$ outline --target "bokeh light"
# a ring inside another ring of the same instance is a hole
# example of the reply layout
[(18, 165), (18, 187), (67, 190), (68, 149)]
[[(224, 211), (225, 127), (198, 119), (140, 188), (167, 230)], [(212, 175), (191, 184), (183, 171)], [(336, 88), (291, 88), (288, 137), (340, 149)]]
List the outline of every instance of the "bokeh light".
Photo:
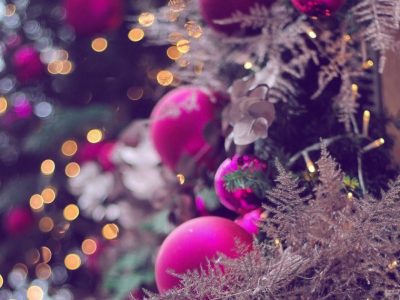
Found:
[(157, 82), (162, 86), (169, 86), (173, 81), (174, 77), (172, 73), (173, 72), (171, 72), (167, 70), (162, 70), (157, 73)]
[(0, 115), (5, 113), (7, 109), (8, 105), (7, 99), (4, 97), (0, 97)]
[(42, 196), (38, 194), (35, 194), (30, 197), (29, 203), (32, 210), (38, 211), (42, 209), (44, 204), (44, 200)]
[(30, 300), (42, 300), (44, 296), (44, 293), (41, 287), (34, 285), (33, 285), (29, 287), (27, 291), (27, 299)]
[(50, 175), (54, 173), (55, 169), (55, 165), (54, 161), (50, 159), (45, 159), (41, 164), (41, 170), (42, 174), (46, 175)]
[(83, 241), (81, 247), (83, 253), (87, 255), (91, 255), (95, 253), (97, 249), (97, 244), (95, 240), (88, 238)]
[(111, 223), (103, 226), (102, 230), (102, 234), (105, 239), (111, 240), (117, 238), (119, 233), (119, 228), (116, 224), (112, 223)]
[(41, 251), (42, 259), (44, 263), (47, 263), (51, 260), (52, 256), (52, 252), (51, 251), (48, 247), (44, 246), (42, 248), (41, 246)]
[(41, 231), (46, 233), (51, 231), (54, 227), (54, 222), (51, 217), (46, 216), (44, 217), (42, 217), (39, 221), (39, 228)]
[(185, 54), (189, 52), (190, 48), (190, 41), (185, 39), (180, 39), (176, 44), (176, 46), (179, 52), (183, 54)]
[(96, 143), (100, 142), (103, 138), (103, 132), (99, 129), (90, 129), (87, 134), (87, 138), (88, 142), (92, 143)]
[(71, 162), (67, 164), (65, 168), (65, 172), (66, 176), (72, 178), (78, 176), (80, 172), (80, 167), (78, 163), (74, 162)]
[(144, 31), (140, 28), (133, 28), (129, 31), (128, 36), (129, 40), (131, 40), (133, 42), (137, 42), (143, 39), (145, 34), (144, 35)]
[(103, 52), (107, 49), (108, 45), (108, 41), (104, 38), (103, 37), (99, 37), (94, 39), (91, 44), (92, 49), (97, 52)]
[(39, 263), (35, 268), (35, 272), (36, 276), (40, 279), (47, 280), (51, 275), (51, 269), (49, 265), (45, 263)]
[(178, 50), (177, 46), (170, 46), (167, 50), (167, 55), (171, 60), (175, 60), (179, 59), (182, 55), (182, 53)]
[(142, 88), (138, 87), (130, 87), (127, 92), (127, 97), (131, 100), (135, 100), (133, 101), (140, 100), (143, 96), (144, 92)]
[(139, 24), (145, 27), (149, 27), (154, 24), (155, 18), (154, 14), (148, 12), (143, 12), (138, 16), (138, 20)]
[(78, 254), (72, 253), (66, 256), (64, 260), (65, 267), (69, 270), (74, 270), (78, 269), (81, 265), (81, 259)]
[(45, 204), (49, 204), (53, 202), (55, 202), (54, 201), (56, 197), (56, 189), (50, 186), (45, 188), (44, 188), (41, 193), (41, 195)]
[(61, 150), (62, 154), (69, 157), (74, 155), (77, 151), (78, 150), (78, 146), (76, 142), (77, 141), (71, 140), (66, 140), (62, 145)]
[(70, 204), (64, 208), (63, 213), (64, 218), (68, 221), (72, 221), (76, 219), (79, 215), (79, 208), (77, 205), (73, 204)]

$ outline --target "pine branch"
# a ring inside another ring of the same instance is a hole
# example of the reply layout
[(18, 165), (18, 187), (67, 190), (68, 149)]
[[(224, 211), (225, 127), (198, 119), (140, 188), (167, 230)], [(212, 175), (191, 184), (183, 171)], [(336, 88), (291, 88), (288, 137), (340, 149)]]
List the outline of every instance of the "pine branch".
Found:
[(249, 169), (244, 170), (237, 170), (231, 173), (224, 176), (225, 188), (231, 192), (237, 189), (250, 189), (254, 192), (256, 196), (260, 198), (264, 198), (268, 185), (265, 174), (261, 171), (256, 171)]

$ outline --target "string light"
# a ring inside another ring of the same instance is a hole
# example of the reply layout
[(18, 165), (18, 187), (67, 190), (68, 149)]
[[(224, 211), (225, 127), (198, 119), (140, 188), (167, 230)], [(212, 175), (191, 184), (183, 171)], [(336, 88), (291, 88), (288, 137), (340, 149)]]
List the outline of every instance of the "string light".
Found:
[(347, 197), (349, 201), (350, 199), (350, 202), (353, 198), (353, 193), (352, 192), (348, 192)]
[(87, 138), (88, 142), (92, 143), (96, 143), (100, 142), (103, 138), (103, 132), (99, 129), (90, 129), (87, 134)]
[(185, 176), (182, 174), (177, 174), (176, 176), (180, 185), (183, 185), (185, 182)]
[(73, 178), (79, 175), (80, 171), (80, 167), (78, 163), (75, 162), (71, 162), (67, 164), (65, 168), (65, 173), (67, 177), (72, 178)]
[(179, 59), (182, 55), (182, 53), (178, 50), (177, 46), (170, 46), (167, 50), (167, 55), (171, 60), (175, 60)]
[(363, 148), (362, 147), (362, 152), (364, 153), (369, 151), (373, 149), (375, 149), (381, 146), (385, 143), (385, 140), (382, 138), (380, 138), (376, 140), (367, 145)]
[(54, 161), (50, 159), (45, 159), (41, 164), (41, 170), (42, 174), (46, 175), (50, 175), (54, 173), (55, 169), (55, 165)]
[(173, 72), (171, 72), (167, 70), (162, 70), (158, 72), (156, 78), (157, 78), (157, 82), (162, 86), (169, 86), (173, 81), (174, 77), (172, 73)]
[(358, 89), (359, 89), (357, 84), (353, 83), (351, 86), (352, 92), (355, 96), (356, 95), (358, 94)]
[(316, 172), (316, 170), (315, 166), (311, 160), (307, 152), (303, 152), (302, 155), (305, 161), (306, 165), (307, 168), (310, 173), (312, 173)]
[(388, 264), (388, 268), (391, 270), (393, 270), (397, 268), (398, 266), (398, 261), (396, 260), (394, 260)]
[(352, 38), (351, 39), (351, 35), (347, 34), (346, 33), (343, 37), (343, 40), (346, 42), (350, 42)]
[(54, 227), (54, 223), (51, 217), (45, 216), (46, 217), (42, 217), (39, 221), (39, 228), (41, 231), (46, 233), (51, 231)]
[(279, 248), (281, 246), (281, 242), (277, 237), (275, 240), (274, 238), (274, 243), (277, 248)]
[(246, 62), (245, 62), (243, 66), (245, 70), (246, 69), (248, 70), (251, 69), (252, 69), (253, 65), (253, 63), (249, 61), (248, 61)]
[(4, 97), (0, 97), (0, 115), (5, 113), (7, 109), (8, 105), (7, 99)]
[(64, 208), (63, 213), (64, 218), (68, 221), (72, 221), (76, 219), (79, 215), (79, 209), (77, 205), (73, 204), (69, 204)]
[(189, 52), (190, 48), (190, 41), (185, 39), (180, 39), (176, 44), (176, 46), (179, 52), (183, 54), (185, 54)]
[(143, 30), (140, 28), (133, 28), (129, 31), (128, 36), (129, 40), (133, 42), (137, 42), (143, 39), (145, 34)]
[(94, 39), (91, 44), (92, 49), (96, 52), (103, 52), (107, 49), (108, 45), (108, 41), (104, 38), (103, 37), (99, 37)]
[(27, 291), (27, 299), (30, 300), (42, 300), (44, 296), (44, 293), (41, 287), (34, 285), (33, 285), (29, 287)]
[(154, 14), (148, 12), (143, 12), (138, 16), (138, 20), (139, 24), (145, 27), (149, 27), (154, 24), (155, 18)]
[(105, 239), (110, 240), (117, 238), (119, 233), (119, 229), (117, 225), (113, 223), (111, 223), (103, 226), (102, 230), (102, 234)]
[(313, 29), (309, 28), (307, 31), (307, 35), (312, 39), (313, 39), (317, 38), (317, 34), (316, 33)]
[(55, 188), (51, 187), (47, 187), (42, 190), (41, 195), (45, 204), (49, 204), (53, 202), (55, 202), (54, 201), (56, 197), (56, 192)]
[(82, 243), (81, 248), (83, 253), (87, 255), (91, 255), (95, 253), (97, 249), (97, 244), (95, 240), (91, 239), (85, 239)]
[(44, 204), (44, 200), (42, 196), (38, 194), (35, 194), (31, 196), (29, 202), (31, 209), (35, 211), (39, 211), (43, 208)]
[(365, 110), (363, 114), (363, 122), (362, 133), (364, 136), (368, 136), (369, 125), (370, 121), (370, 112), (367, 110)]
[(374, 62), (370, 59), (366, 60), (364, 63), (363, 61), (362, 67), (365, 69), (369, 69), (373, 67), (374, 66)]
[(81, 259), (78, 254), (72, 253), (70, 254), (69, 254), (65, 257), (64, 262), (65, 267), (69, 270), (77, 270), (81, 265)]

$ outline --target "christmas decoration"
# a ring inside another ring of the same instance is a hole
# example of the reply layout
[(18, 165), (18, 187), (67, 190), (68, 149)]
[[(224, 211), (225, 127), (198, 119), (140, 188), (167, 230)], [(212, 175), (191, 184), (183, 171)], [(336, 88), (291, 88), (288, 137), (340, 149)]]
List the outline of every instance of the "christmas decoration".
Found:
[[(261, 6), (267, 6), (274, 1), (272, 0), (228, 0), (223, 2), (223, 3), (217, 0), (199, 0), (199, 6), (200, 12), (203, 18), (208, 25), (215, 30), (229, 35), (233, 34), (237, 34), (245, 32), (241, 27), (239, 22), (232, 21), (228, 21), (227, 24), (220, 24), (221, 22), (224, 23), (224, 20), (234, 17), (235, 15), (239, 15), (243, 14), (246, 15), (261, 8)], [(250, 33), (247, 29), (246, 33)]]
[(212, 217), (206, 216), (193, 219), (184, 223), (175, 229), (165, 240), (161, 246), (156, 260), (155, 269), (157, 287), (161, 293), (165, 292), (179, 284), (179, 278), (168, 273), (168, 270), (172, 270), (178, 274), (208, 266), (207, 265), (207, 260), (214, 260), (219, 252), (229, 257), (237, 257), (238, 253), (235, 250), (235, 238), (250, 249), (252, 242), (252, 236), (239, 226), (230, 220), (219, 217)]
[(15, 75), (20, 82), (24, 84), (39, 79), (43, 75), (45, 70), (43, 65), (40, 59), (40, 55), (38, 51), (34, 47), (26, 45), (17, 50), (14, 54), (12, 61)]
[(67, 16), (66, 20), (74, 29), (78, 35), (89, 36), (118, 28), (122, 22), (123, 14), (123, 0), (65, 0), (65, 7)]
[(264, 211), (261, 209), (258, 209), (251, 211), (239, 217), (235, 220), (235, 224), (236, 223), (244, 229), (251, 234), (257, 234), (259, 233), (259, 229), (264, 218)]
[(4, 217), (3, 221), (3, 225), (6, 232), (11, 236), (19, 235), (25, 232), (30, 229), (33, 223), (34, 219), (32, 213), (28, 208), (20, 207), (16, 207), (7, 212)]
[(109, 171), (113, 169), (114, 165), (112, 161), (112, 154), (115, 147), (115, 142), (100, 142), (95, 144), (89, 143), (85, 143), (79, 148), (78, 155), (78, 162), (82, 163), (90, 161), (97, 161), (102, 167), (105, 171)]
[(173, 170), (177, 169), (179, 165), (184, 159), (188, 159), (198, 162), (205, 158), (211, 147), (204, 137), (204, 130), (207, 124), (214, 118), (215, 110), (215, 104), (211, 102), (211, 95), (205, 90), (194, 87), (182, 87), (174, 90), (165, 95), (157, 104), (154, 108), (150, 117), (151, 127), (151, 137), (154, 145), (163, 163)]
[(321, 16), (329, 17), (342, 7), (346, 0), (291, 0), (292, 4), (301, 12), (305, 14), (309, 15), (313, 17), (323, 17)]
[(216, 193), (223, 205), (229, 209), (242, 214), (258, 208), (260, 206), (260, 202), (255, 190), (259, 188), (259, 182), (265, 180), (264, 174), (267, 167), (265, 163), (252, 156), (245, 155), (243, 156), (235, 155), (234, 157), (226, 159), (219, 167), (214, 178), (214, 185)]

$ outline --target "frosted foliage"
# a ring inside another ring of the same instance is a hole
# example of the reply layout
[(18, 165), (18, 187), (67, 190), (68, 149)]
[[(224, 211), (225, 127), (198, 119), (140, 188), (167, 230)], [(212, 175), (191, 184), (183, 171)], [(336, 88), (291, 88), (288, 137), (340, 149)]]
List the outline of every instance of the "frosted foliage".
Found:
[[(400, 231), (400, 177), (395, 181), (379, 201), (368, 195), (361, 199), (353, 198), (349, 199), (342, 189), (343, 173), (323, 145), (321, 158), (318, 162), (319, 181), (316, 186), (313, 195), (307, 195), (299, 180), (288, 173), (277, 163), (278, 174), (276, 187), (266, 195), (272, 204), (264, 207), (268, 215), (261, 227), (274, 242), (256, 243), (251, 252), (238, 245), (238, 251), (243, 254), (237, 259), (220, 258), (203, 270), (178, 275), (182, 280), (180, 286), (162, 295), (149, 294), (147, 299), (369, 299), (397, 299), (400, 295), (400, 282), (398, 264), (400, 245), (399, 237)], [(223, 272), (214, 264), (221, 264), (225, 268)]]

